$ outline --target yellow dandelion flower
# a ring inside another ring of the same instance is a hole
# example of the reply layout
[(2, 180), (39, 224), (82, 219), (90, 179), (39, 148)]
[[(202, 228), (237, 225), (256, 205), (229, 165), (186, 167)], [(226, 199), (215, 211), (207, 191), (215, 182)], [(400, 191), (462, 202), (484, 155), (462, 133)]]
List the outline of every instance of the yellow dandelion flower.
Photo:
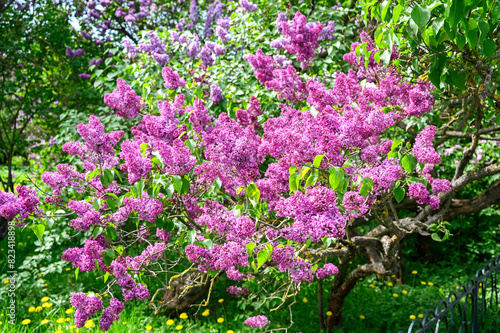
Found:
[(45, 319), (44, 318), (41, 322), (42, 326), (43, 325), (49, 322), (49, 320)]
[(413, 320), (417, 319), (416, 318), (416, 316), (414, 315), (410, 315), (410, 319)]
[(46, 303), (48, 302), (44, 303), (43, 302), (42, 307), (47, 308), (49, 308), (53, 306), (53, 303)]
[(31, 323), (31, 320), (29, 319), (25, 319), (22, 321), (22, 325), (27, 325)]
[(433, 282), (429, 282), (427, 283), (429, 286), (433, 286), (434, 285)]
[(109, 296), (108, 293), (106, 293), (102, 296), (104, 297), (108, 297)]
[(418, 318), (422, 319), (424, 316), (423, 314), (418, 314)]
[(224, 318), (221, 317), (217, 319), (218, 324), (219, 323), (223, 323), (224, 322)]
[(234, 333), (234, 331), (233, 330), (229, 330), (225, 333)]
[(421, 281), (422, 286), (423, 285), (424, 285), (428, 284), (424, 281)]
[(70, 314), (73, 313), (74, 310), (71, 308), (67, 309), (65, 312), (66, 314)]
[(36, 312), (36, 307), (30, 307), (28, 311), (31, 312)]
[(71, 268), (67, 268), (64, 270), (69, 271), (71, 270)]
[(183, 325), (177, 325), (176, 328), (176, 330), (182, 330), (183, 329)]
[(174, 320), (170, 319), (169, 320), (168, 319), (166, 323), (168, 326), (172, 326), (174, 324)]
[(43, 310), (43, 307), (41, 306), (37, 306), (36, 309), (37, 313), (38, 312)]
[(408, 291), (404, 290), (401, 292), (405, 295), (409, 294), (408, 293)]
[(482, 289), (480, 287), (478, 290), (478, 293), (481, 293), (482, 291)]
[(370, 284), (369, 287), (374, 288), (375, 288), (375, 285), (374, 284)]
[(224, 299), (219, 299), (218, 301), (219, 303), (223, 303), (224, 301)]
[(308, 299), (304, 297), (302, 301), (304, 302), (302, 303), (308, 303)]
[(181, 313), (179, 317), (182, 319), (187, 319), (188, 317), (187, 313)]
[(206, 309), (202, 314), (202, 316), (209, 316), (210, 312), (209, 309)]
[(394, 283), (390, 282), (389, 281), (388, 286), (392, 287), (394, 285), (392, 284)]
[(152, 326), (149, 325), (145, 327), (148, 332), (152, 330)]
[(43, 285), (46, 287), (49, 285), (46, 283)]
[(66, 323), (67, 322), (71, 321), (71, 318), (67, 317), (65, 319)]
[(276, 324), (276, 328), (280, 328), (282, 326), (280, 324)]
[(56, 333), (63, 333), (63, 332), (60, 328), (56, 331), (54, 332)]
[(4, 279), (3, 283), (4, 281), (4, 284), (6, 284), (10, 282), (8, 279)]
[(94, 325), (94, 321), (92, 320), (88, 320), (85, 324), (84, 326), (87, 328), (92, 328)]
[(363, 319), (364, 321), (365, 317), (364, 315), (360, 315), (359, 317), (362, 321)]
[(56, 322), (60, 324), (64, 323), (64, 318), (58, 318)]
[(121, 323), (124, 325), (126, 325), (128, 323), (125, 321)]
[(49, 298), (50, 297), (43, 297), (41, 300), (42, 303), (48, 302)]
[(332, 316), (332, 312), (331, 311), (327, 311), (326, 314), (328, 316)]
[(419, 273), (415, 270), (413, 270), (412, 273), (413, 274), (415, 275)]
[(42, 277), (42, 274), (37, 275), (40, 277)]
[(396, 298), (400, 296), (396, 293), (394, 293), (393, 296), (394, 297)]
[(18, 245), (21, 246), (24, 244), (21, 242), (19, 242)]

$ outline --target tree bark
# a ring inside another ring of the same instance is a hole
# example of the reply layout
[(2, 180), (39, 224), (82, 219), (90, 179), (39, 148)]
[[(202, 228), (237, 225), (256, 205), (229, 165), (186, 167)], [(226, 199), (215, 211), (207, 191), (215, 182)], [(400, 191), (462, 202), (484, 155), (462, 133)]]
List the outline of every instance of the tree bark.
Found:
[(197, 270), (192, 270), (177, 277), (172, 277), (169, 284), (169, 287), (162, 297), (162, 305), (167, 315), (171, 314), (174, 311), (185, 311), (191, 307), (195, 303), (204, 297), (209, 290), (212, 282), (212, 277)]

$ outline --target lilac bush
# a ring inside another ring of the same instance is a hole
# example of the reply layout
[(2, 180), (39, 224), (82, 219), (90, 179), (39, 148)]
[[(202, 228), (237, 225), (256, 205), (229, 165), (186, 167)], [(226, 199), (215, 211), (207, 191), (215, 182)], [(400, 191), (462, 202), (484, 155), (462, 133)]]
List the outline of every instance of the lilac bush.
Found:
[[(174, 288), (164, 277), (168, 272), (165, 265), (183, 272), (186, 267), (210, 279), (224, 275), (232, 281), (226, 292), (242, 297), (248, 294), (252, 281), (279, 278), (289, 289), (276, 290), (285, 300), (290, 288), (297, 290), (300, 284), (337, 275), (346, 265), (329, 262), (329, 245), (360, 241), (346, 232), (346, 226), (371, 213), (385, 229), (403, 238), (410, 233), (403, 224), (390, 224), (378, 213), (388, 200), (401, 202), (400, 193), (433, 210), (440, 208), (440, 198), (453, 188), (453, 184), (430, 173), (441, 160), (432, 144), (436, 130), (431, 125), (419, 133), (412, 147), (390, 137), (389, 133), (404, 120), (429, 114), (433, 101), (430, 82), (409, 82), (394, 63), (400, 56), (395, 48), (388, 67), (376, 61), (373, 54), (367, 60), (356, 54), (356, 42), (344, 58), (352, 67), (347, 73), (339, 72), (330, 80), (313, 71), (321, 42), (328, 42), (335, 29), (333, 23), (308, 22), (303, 13), (297, 12), (290, 21), (280, 12), (277, 23), (281, 41), (272, 46), (286, 54), (265, 54), (261, 49), (246, 55), (247, 67), (261, 86), (279, 106), (280, 115), (272, 117), (262, 112), (262, 103), (253, 94), (252, 87), (242, 94), (245, 107), (215, 116), (212, 107), (224, 104), (223, 89), (214, 83), (205, 93), (198, 88), (205, 78), (185, 76), (172, 63), (164, 43), (155, 33), (149, 33), (149, 43), (124, 43), (129, 55), (147, 54), (160, 66), (163, 81), (156, 84), (169, 91), (151, 100), (141, 96), (122, 78), (117, 79), (117, 89), (105, 95), (103, 102), (116, 111), (116, 116), (129, 120), (130, 132), (107, 131), (96, 116), (77, 126), (83, 141), (65, 143), (62, 150), (81, 159), (74, 165), (59, 164), (56, 171), (43, 173), (42, 181), (52, 189), (55, 196), (46, 196), (44, 202), (71, 210), (77, 216), (68, 223), (86, 237), (84, 246), (67, 249), (62, 257), (81, 272), (100, 271), (108, 277), (105, 291), (114, 295), (107, 308), (99, 296), (74, 293), (70, 302), (77, 310), (77, 328), (96, 313), (101, 313), (100, 329), (108, 330), (128, 301), (143, 300), (156, 310), (168, 307), (169, 300), (155, 301), (151, 295)], [(227, 55), (229, 19), (217, 19), (223, 15), (222, 6), (213, 5), (210, 19), (218, 23), (216, 33), (222, 44), (205, 40), (203, 46), (195, 33), (182, 43), (179, 34), (170, 34), (188, 58), (201, 60), (200, 69), (209, 74), (216, 60)], [(33, 191), (18, 187), (18, 196), (0, 192), (0, 215), (22, 224), (30, 214), (43, 215)], [(270, 322), (261, 315), (246, 319), (247, 326), (263, 328)], [(190, 24), (194, 26), (199, 20), (197, 1), (190, 1)], [(238, 3), (244, 13), (258, 10), (252, 2), (242, 0)], [(144, 282), (146, 277), (156, 278), (162, 287), (153, 290)], [(362, 33), (361, 39), (371, 51), (376, 49), (370, 37)], [(124, 20), (134, 20), (141, 15), (129, 9)], [(75, 192), (84, 194), (85, 200), (71, 200)], [(136, 254), (130, 247), (137, 243), (140, 250)], [(389, 246), (387, 256), (392, 255), (395, 247)], [(168, 257), (175, 252), (175, 261)]]

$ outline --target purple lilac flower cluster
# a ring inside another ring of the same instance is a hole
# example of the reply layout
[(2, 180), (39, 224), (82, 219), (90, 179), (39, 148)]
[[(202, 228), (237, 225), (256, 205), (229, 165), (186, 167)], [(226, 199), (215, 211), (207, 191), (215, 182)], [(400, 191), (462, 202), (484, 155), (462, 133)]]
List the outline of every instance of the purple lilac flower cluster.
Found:
[(282, 46), (290, 53), (297, 55), (297, 61), (301, 63), (302, 67), (307, 67), (313, 59), (316, 53), (315, 49), (319, 46), (318, 39), (323, 29), (323, 25), (320, 23), (307, 22), (306, 16), (299, 12), (297, 12), (291, 24), (287, 21), (280, 22), (280, 29), (284, 36), (288, 40), (288, 44)]
[(248, 288), (244, 287), (231, 286), (225, 289), (230, 294), (237, 296), (239, 298), (244, 295), (248, 295), (249, 293), (249, 292)]
[(114, 322), (119, 320), (121, 311), (123, 311), (124, 307), (125, 307), (123, 303), (119, 299), (115, 298), (111, 298), (109, 306), (105, 309), (101, 317), (100, 322), (100, 329), (103, 331), (108, 331), (111, 326)]
[(141, 109), (144, 108), (144, 102), (141, 101), (141, 97), (137, 95), (133, 89), (129, 86), (126, 83), (123, 79), (119, 78), (118, 77), (117, 82), (118, 89), (114, 89), (113, 93), (109, 93), (104, 96), (104, 102), (109, 106), (117, 111), (117, 116), (125, 118), (134, 118), (138, 116)]
[(257, 179), (260, 175), (258, 165), (262, 162), (263, 158), (258, 155), (258, 147), (260, 143), (260, 137), (256, 135), (252, 127), (241, 128), (237, 122), (226, 114), (220, 114), (213, 131), (204, 135), (203, 139), (206, 147), (205, 156), (208, 161), (203, 163), (195, 168), (195, 172), (198, 176), (198, 182), (206, 182), (210, 184), (217, 178), (221, 180), (225, 190), (234, 195), (238, 187)]
[(140, 43), (138, 47), (141, 51), (145, 52), (149, 55), (155, 60), (157, 61), (160, 66), (166, 66), (169, 62), (169, 57), (166, 52), (165, 45), (161, 41), (157, 35), (153, 31), (149, 31), (149, 36), (150, 44)]
[(118, 164), (119, 160), (115, 155), (114, 147), (115, 147), (124, 135), (124, 131), (115, 131), (106, 133), (103, 125), (97, 117), (90, 115), (88, 124), (81, 123), (77, 125), (77, 131), (86, 142), (69, 142), (63, 145), (62, 150), (71, 155), (79, 156), (83, 162), (83, 167), (88, 171), (93, 171), (97, 166), (103, 170), (113, 168)]
[(257, 315), (259, 316), (250, 317), (246, 319), (244, 323), (249, 326), (253, 328), (263, 328), (269, 324), (270, 323), (266, 316), (261, 315)]
[[(62, 259), (72, 263), (74, 268), (78, 268), (82, 272), (91, 271), (96, 269), (100, 269), (106, 272), (110, 271), (104, 262), (102, 255), (102, 253), (105, 249), (110, 248), (110, 246), (103, 235), (99, 235), (95, 240), (92, 236), (87, 240), (82, 249), (77, 247), (68, 249), (63, 252)], [(95, 266), (97, 261), (98, 267)]]
[(287, 239), (300, 242), (306, 241), (309, 238), (315, 241), (320, 241), (324, 237), (335, 238), (339, 239), (344, 237), (345, 233), (345, 219), (340, 212), (337, 205), (337, 199), (335, 191), (325, 187), (320, 186), (313, 188), (308, 188), (306, 194), (299, 191), (296, 192), (288, 198), (279, 200), (275, 208), (278, 216), (285, 217), (291, 217), (295, 220), (292, 226), (286, 227), (281, 230), (282, 236)]
[(83, 293), (73, 293), (70, 299), (70, 304), (76, 308), (75, 317), (75, 323), (76, 327), (80, 328), (84, 326), (88, 318), (89, 318), (98, 312), (103, 310), (103, 304), (102, 299), (96, 296), (87, 296)]
[(0, 215), (4, 217), (7, 220), (13, 220), (15, 217), (16, 225), (21, 228), (24, 224), (23, 220), (27, 219), (30, 214), (40, 215), (41, 213), (39, 210), (40, 200), (37, 196), (37, 191), (22, 185), (16, 186), (17, 196), (13, 193), (9, 192), (0, 191)]

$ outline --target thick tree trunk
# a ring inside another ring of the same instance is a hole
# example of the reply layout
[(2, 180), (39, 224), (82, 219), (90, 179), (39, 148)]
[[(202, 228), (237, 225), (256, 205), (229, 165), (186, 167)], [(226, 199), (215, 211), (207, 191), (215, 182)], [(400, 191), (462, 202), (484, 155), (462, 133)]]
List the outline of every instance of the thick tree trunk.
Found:
[(210, 289), (212, 277), (197, 270), (192, 270), (177, 277), (173, 277), (170, 281), (169, 287), (162, 297), (162, 305), (165, 310), (167, 315), (171, 314), (174, 311), (178, 311), (182, 312), (190, 308), (194, 304), (205, 296)]

